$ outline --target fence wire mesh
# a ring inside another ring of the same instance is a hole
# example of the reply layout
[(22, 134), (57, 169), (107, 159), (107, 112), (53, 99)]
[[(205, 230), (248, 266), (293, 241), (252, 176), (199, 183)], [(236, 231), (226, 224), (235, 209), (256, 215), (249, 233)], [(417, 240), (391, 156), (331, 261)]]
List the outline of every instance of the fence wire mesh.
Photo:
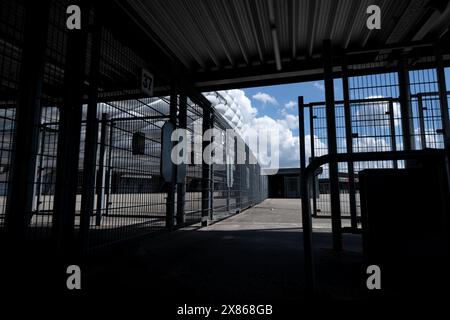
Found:
[[(391, 54), (379, 54), (372, 64), (348, 65), (348, 101), (335, 101), (337, 153), (347, 153), (347, 145), (351, 142), (351, 152), (379, 152), (405, 150), (406, 143), (408, 148), (415, 150), (430, 148), (440, 149), (444, 148), (441, 109), (435, 56), (409, 55), (403, 56), (406, 66), (405, 75), (400, 75), (400, 63), (391, 72), (387, 66), (393, 62)], [(328, 153), (326, 102), (312, 102), (304, 104), (303, 117), (306, 129), (306, 153), (311, 159)], [(330, 193), (330, 185), (328, 165), (323, 165), (314, 179), (312, 197), (313, 215), (320, 217), (327, 217), (331, 216)], [(354, 185), (357, 215), (360, 216), (359, 184), (358, 173), (369, 168), (405, 168), (405, 161), (368, 161), (352, 163), (354, 175)], [(343, 218), (350, 218), (349, 163), (339, 163), (339, 181), (341, 214)], [(401, 94), (401, 80), (407, 83), (406, 96)], [(358, 71), (374, 69), (374, 74), (359, 75)], [(345, 119), (345, 108), (349, 108), (349, 119)], [(344, 86), (335, 86), (335, 90), (342, 90)], [(383, 67), (387, 72), (380, 71)], [(402, 102), (406, 107), (402, 108)]]
[[(90, 8), (88, 15), (89, 28), (86, 34), (86, 50), (84, 58), (84, 77), (81, 128), (73, 227), (74, 238), (86, 236), (87, 248), (94, 248), (144, 234), (167, 230), (168, 184), (161, 175), (162, 126), (170, 119), (170, 97), (145, 98), (140, 87), (142, 70), (149, 68), (141, 52), (127, 46), (110, 26), (104, 26)], [(50, 239), (54, 232), (54, 222), (58, 156), (58, 143), (61, 133), (61, 111), (64, 105), (66, 62), (69, 53), (68, 46), (70, 39), (66, 25), (67, 0), (50, 0), (48, 9), (42, 79), (39, 108), (39, 120), (36, 124), (36, 170), (31, 180), (33, 197), (31, 208), (27, 211), (26, 239)], [(186, 178), (175, 188), (174, 207), (184, 213), (184, 221), (176, 227), (199, 222), (202, 218), (202, 181), (211, 179), (210, 219), (224, 217), (262, 201), (267, 195), (263, 194), (267, 187), (258, 165), (213, 164), (210, 177), (203, 177), (202, 164), (197, 162), (186, 164)], [(8, 195), (16, 141), (16, 123), (25, 29), (25, 1), (4, 0), (0, 5), (0, 92), (1, 96), (0, 117), (0, 231), (4, 230), (8, 201)], [(186, 107), (186, 128), (188, 132), (193, 156), (202, 158), (202, 149), (198, 152), (194, 145), (202, 145), (202, 127), (205, 105), (199, 105), (188, 99)], [(219, 114), (215, 114), (215, 126), (225, 130), (231, 126)], [(93, 76), (91, 68), (96, 64), (95, 56), (96, 44), (99, 48), (98, 77)], [(178, 196), (181, 186), (186, 185), (183, 206), (177, 206)], [(89, 90), (91, 81), (97, 82), (95, 97)], [(181, 107), (177, 96), (177, 127), (181, 122), (179, 116)], [(83, 218), (87, 215), (87, 233), (83, 235)], [(94, 118), (89, 116), (89, 108), (94, 108)]]

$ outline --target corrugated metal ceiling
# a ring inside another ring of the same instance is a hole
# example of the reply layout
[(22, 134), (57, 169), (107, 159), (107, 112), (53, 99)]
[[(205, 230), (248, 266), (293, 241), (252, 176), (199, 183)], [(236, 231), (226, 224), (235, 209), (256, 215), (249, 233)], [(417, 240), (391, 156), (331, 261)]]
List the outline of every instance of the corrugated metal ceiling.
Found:
[[(430, 32), (434, 32), (433, 23), (437, 23), (436, 12), (443, 17), (449, 13), (448, 1), (418, 0), (128, 0), (129, 5), (155, 35), (158, 41), (193, 75), (212, 73), (223, 70), (233, 70), (262, 66), (275, 69), (275, 51), (279, 51), (282, 64), (313, 58), (321, 55), (323, 39), (331, 39), (334, 47), (341, 49), (372, 47), (387, 44), (421, 40), (427, 37), (431, 37)], [(380, 6), (382, 14), (382, 30), (368, 30), (366, 26), (367, 15), (366, 11), (368, 6), (375, 4)], [(274, 21), (269, 20), (272, 6), (274, 14)], [(441, 32), (448, 28), (448, 23), (444, 26), (439, 26)], [(430, 27), (419, 33), (420, 27)], [(274, 36), (277, 37), (278, 47), (274, 42)]]

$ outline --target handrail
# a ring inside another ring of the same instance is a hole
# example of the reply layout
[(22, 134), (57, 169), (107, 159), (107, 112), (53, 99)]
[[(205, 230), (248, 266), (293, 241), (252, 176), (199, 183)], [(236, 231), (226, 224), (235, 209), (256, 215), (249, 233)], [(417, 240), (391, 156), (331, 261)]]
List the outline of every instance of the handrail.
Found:
[(423, 150), (400, 151), (378, 152), (330, 154), (314, 158), (304, 170), (301, 174), (301, 194), (302, 216), (302, 225), (304, 241), (305, 268), (307, 289), (315, 292), (315, 272), (313, 252), (312, 232), (312, 227), (309, 194), (309, 185), (311, 178), (319, 167), (325, 164), (334, 162), (338, 163), (343, 162), (379, 161), (390, 160), (409, 160), (441, 156), (445, 156), (445, 150), (439, 149), (427, 149)]

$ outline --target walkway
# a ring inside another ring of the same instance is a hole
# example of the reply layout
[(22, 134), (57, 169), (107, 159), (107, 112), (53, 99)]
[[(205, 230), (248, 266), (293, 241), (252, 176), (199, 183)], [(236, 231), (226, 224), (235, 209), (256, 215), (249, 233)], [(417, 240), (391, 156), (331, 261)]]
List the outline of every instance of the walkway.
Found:
[[(281, 300), (291, 302), (302, 298), (304, 294), (304, 275), (300, 204), (299, 199), (268, 199), (262, 203), (239, 214), (207, 227), (189, 231), (183, 230), (135, 242), (135, 249), (131, 251), (129, 245), (120, 252), (103, 256), (90, 267), (90, 276), (87, 282), (88, 289), (95, 291), (134, 292), (141, 291), (151, 295), (158, 294), (158, 299), (181, 302), (214, 302), (218, 303), (247, 301), (261, 303)], [(331, 241), (329, 232), (319, 232), (316, 238), (317, 260), (328, 269), (333, 268), (332, 277), (337, 279), (333, 284), (339, 286), (339, 282), (350, 276), (343, 266), (339, 266), (336, 255), (330, 254), (329, 245)]]

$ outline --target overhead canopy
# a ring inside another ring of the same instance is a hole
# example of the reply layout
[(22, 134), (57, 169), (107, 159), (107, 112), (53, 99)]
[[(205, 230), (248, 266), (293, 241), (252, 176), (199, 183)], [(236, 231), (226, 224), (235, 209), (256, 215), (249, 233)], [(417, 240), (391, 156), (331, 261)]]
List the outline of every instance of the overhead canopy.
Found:
[[(450, 6), (448, 1), (425, 0), (275, 0), (128, 0), (117, 1), (118, 6), (134, 21), (139, 25), (158, 47), (180, 65), (197, 87), (203, 90), (219, 89), (314, 79), (322, 77), (321, 60), (323, 39), (330, 39), (336, 52), (369, 48), (379, 48), (414, 42), (431, 41), (441, 38), (447, 39), (447, 32), (450, 21)], [(381, 9), (381, 30), (369, 30), (365, 24), (369, 15), (366, 11), (370, 5), (378, 5)], [(447, 46), (443, 52), (449, 52)]]

